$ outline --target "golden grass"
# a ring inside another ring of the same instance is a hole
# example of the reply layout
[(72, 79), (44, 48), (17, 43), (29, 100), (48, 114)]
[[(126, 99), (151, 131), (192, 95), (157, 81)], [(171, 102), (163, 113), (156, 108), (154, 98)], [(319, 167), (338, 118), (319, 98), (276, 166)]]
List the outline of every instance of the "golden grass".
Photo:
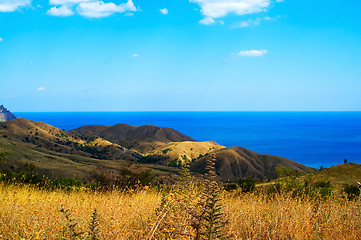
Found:
[(155, 149), (146, 155), (160, 154), (161, 155), (167, 156), (172, 160), (179, 160), (184, 162), (184, 157), (189, 160), (195, 159), (202, 155), (216, 151), (225, 148), (217, 143), (212, 141), (199, 142), (187, 141), (182, 142), (172, 142), (161, 146)]
[[(156, 210), (160, 205), (162, 193), (146, 188), (136, 191), (116, 191), (103, 193), (83, 191), (66, 193), (62, 191), (53, 191), (39, 190), (28, 186), (0, 184), (0, 239), (62, 239), (63, 234), (67, 229), (64, 215), (59, 211), (63, 205), (72, 214), (72, 218), (79, 222), (77, 226), (78, 231), (87, 231), (92, 213), (96, 208), (99, 216), (99, 239), (146, 239), (150, 236), (154, 239), (166, 239), (167, 233), (174, 231), (190, 219), (181, 214), (177, 215), (178, 207), (169, 208), (168, 212), (163, 219), (155, 215)], [(361, 217), (360, 213), (361, 201), (351, 202), (340, 200), (330, 200), (324, 201), (292, 198), (286, 195), (277, 195), (271, 198), (260, 195), (240, 195), (236, 193), (222, 193), (222, 203), (224, 207), (225, 217), (229, 219), (229, 223), (225, 227), (226, 234), (232, 235), (231, 239), (360, 239), (361, 233)], [(182, 235), (172, 235), (173, 239), (192, 239)], [(174, 197), (173, 203), (179, 201), (172, 193), (167, 199)], [(184, 231), (193, 232), (190, 227), (185, 227)], [(64, 237), (70, 237), (66, 233)]]

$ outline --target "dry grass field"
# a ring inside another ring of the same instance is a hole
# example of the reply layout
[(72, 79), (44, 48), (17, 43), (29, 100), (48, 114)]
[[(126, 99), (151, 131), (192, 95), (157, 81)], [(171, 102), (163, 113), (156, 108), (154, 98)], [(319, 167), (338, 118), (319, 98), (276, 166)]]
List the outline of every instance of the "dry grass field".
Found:
[[(192, 217), (183, 207), (183, 202), (191, 205), (199, 199), (199, 194), (195, 190), (184, 194), (172, 190), (162, 191), (158, 189), (145, 187), (136, 190), (101, 192), (95, 192), (83, 190), (69, 192), (41, 190), (29, 186), (0, 184), (0, 239), (194, 239), (195, 232), (191, 225)], [(312, 200), (305, 198), (293, 198), (284, 194), (276, 195), (270, 198), (263, 195), (231, 193), (225, 192), (219, 194), (224, 213), (221, 218), (229, 220), (223, 229), (226, 239), (360, 239), (361, 229), (360, 201), (332, 200)], [(97, 214), (93, 234), (90, 230), (91, 218), (95, 208)], [(162, 200), (164, 208), (160, 208)]]

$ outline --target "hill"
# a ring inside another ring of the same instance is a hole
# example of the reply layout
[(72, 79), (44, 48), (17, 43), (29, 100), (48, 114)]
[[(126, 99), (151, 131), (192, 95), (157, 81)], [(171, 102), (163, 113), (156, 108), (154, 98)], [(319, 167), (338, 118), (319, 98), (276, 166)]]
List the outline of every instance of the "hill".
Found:
[(0, 122), (5, 122), (11, 120), (18, 118), (17, 117), (9, 111), (2, 105), (0, 107)]
[(124, 124), (118, 124), (113, 126), (91, 125), (81, 127), (70, 131), (70, 132), (81, 136), (85, 138), (88, 138), (96, 136), (107, 140), (113, 143), (116, 143), (124, 147), (138, 151), (142, 153), (146, 153), (163, 146), (167, 143), (173, 142), (194, 141), (195, 143), (195, 140), (173, 129), (154, 126), (152, 125), (146, 125), (137, 127), (135, 126)]
[[(256, 178), (262, 178), (273, 179), (277, 178), (276, 167), (287, 167), (295, 171), (302, 172), (307, 171), (311, 171), (312, 169), (289, 159), (282, 157), (270, 155), (263, 155), (241, 147), (229, 147), (215, 151), (217, 160), (216, 165), (216, 169), (217, 173), (222, 180), (231, 182), (243, 177), (252, 176)], [(206, 161), (209, 156), (209, 154), (197, 160), (191, 164), (191, 171), (201, 173), (205, 172)]]
[(0, 124), (0, 152), (11, 152), (7, 157), (8, 163), (7, 167), (16, 168), (25, 163), (32, 163), (43, 173), (51, 177), (62, 176), (75, 176), (86, 180), (93, 171), (102, 169), (110, 174), (118, 172), (123, 168), (132, 168), (136, 170), (153, 169), (159, 175), (159, 179), (167, 179), (173, 181), (178, 173), (181, 165), (186, 159), (191, 161), (191, 170), (196, 175), (205, 171), (206, 158), (214, 152), (217, 158), (217, 172), (221, 181), (235, 181), (241, 177), (252, 176), (265, 179), (272, 179), (277, 178), (276, 167), (281, 166), (290, 168), (296, 171), (309, 171), (310, 168), (282, 157), (259, 154), (241, 147), (226, 148), (212, 141), (202, 142), (197, 142), (193, 139), (173, 129), (159, 127), (148, 125), (139, 127), (123, 124), (119, 124), (111, 127), (96, 125), (83, 127), (70, 131), (65, 131), (41, 122), (37, 122), (25, 119), (15, 119)]
[(188, 141), (183, 142), (176, 142), (168, 143), (162, 146), (155, 149), (146, 155), (146, 156), (155, 158), (159, 156), (167, 159), (167, 164), (172, 163), (176, 165), (182, 164), (186, 160), (190, 161), (191, 160), (195, 160), (204, 155), (215, 151), (226, 147), (224, 147), (213, 141), (200, 142)]
[(0, 134), (13, 141), (18, 141), (47, 150), (69, 154), (95, 158), (100, 159), (119, 159), (136, 161), (141, 156), (137, 153), (105, 140), (100, 138), (95, 137), (85, 140), (76, 135), (57, 128), (41, 122), (37, 122), (21, 118), (2, 123), (0, 125)]
[(348, 184), (356, 186), (356, 182), (361, 182), (361, 164), (351, 163), (345, 163), (347, 164), (336, 165), (329, 168), (325, 168), (314, 173), (309, 177), (311, 177), (317, 181), (322, 180), (332, 181), (331, 182), (332, 186), (335, 188), (336, 192), (341, 193), (344, 184)]
[(93, 173), (99, 173), (116, 176), (123, 169), (128, 169), (135, 173), (139, 172), (143, 172), (149, 169), (155, 174), (160, 181), (174, 182), (177, 176), (179, 170), (165, 166), (142, 164), (137, 162), (143, 155), (96, 137), (93, 141), (86, 141), (75, 135), (43, 123), (22, 119), (16, 119), (0, 124), (0, 153), (8, 153), (5, 158), (6, 164), (0, 165), (0, 169), (17, 169), (27, 163), (34, 165), (37, 173), (43, 174), (52, 178), (65, 177), (73, 177), (85, 181), (89, 181)]

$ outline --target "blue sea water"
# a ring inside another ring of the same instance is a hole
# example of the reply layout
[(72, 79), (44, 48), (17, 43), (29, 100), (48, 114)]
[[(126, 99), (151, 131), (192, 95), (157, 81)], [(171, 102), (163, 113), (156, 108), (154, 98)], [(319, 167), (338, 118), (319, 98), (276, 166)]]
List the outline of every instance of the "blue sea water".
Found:
[(271, 154), (285, 157), (308, 166), (317, 168), (321, 166), (326, 167), (343, 163), (345, 157), (350, 162), (361, 163), (361, 112), (46, 112), (42, 113), (18, 112), (17, 116), (46, 123), (62, 129), (69, 130), (82, 126), (91, 124), (108, 125), (123, 123), (137, 126), (151, 124), (158, 126), (173, 128), (199, 141), (213, 140), (226, 147), (235, 146), (241, 146), (262, 154)]

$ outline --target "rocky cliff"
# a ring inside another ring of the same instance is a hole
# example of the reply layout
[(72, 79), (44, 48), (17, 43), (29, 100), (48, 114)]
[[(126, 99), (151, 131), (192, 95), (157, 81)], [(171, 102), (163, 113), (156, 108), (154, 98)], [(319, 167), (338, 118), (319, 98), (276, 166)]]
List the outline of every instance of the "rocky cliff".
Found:
[(0, 107), (0, 122), (5, 122), (11, 120), (18, 118), (17, 117), (9, 111), (2, 105)]

